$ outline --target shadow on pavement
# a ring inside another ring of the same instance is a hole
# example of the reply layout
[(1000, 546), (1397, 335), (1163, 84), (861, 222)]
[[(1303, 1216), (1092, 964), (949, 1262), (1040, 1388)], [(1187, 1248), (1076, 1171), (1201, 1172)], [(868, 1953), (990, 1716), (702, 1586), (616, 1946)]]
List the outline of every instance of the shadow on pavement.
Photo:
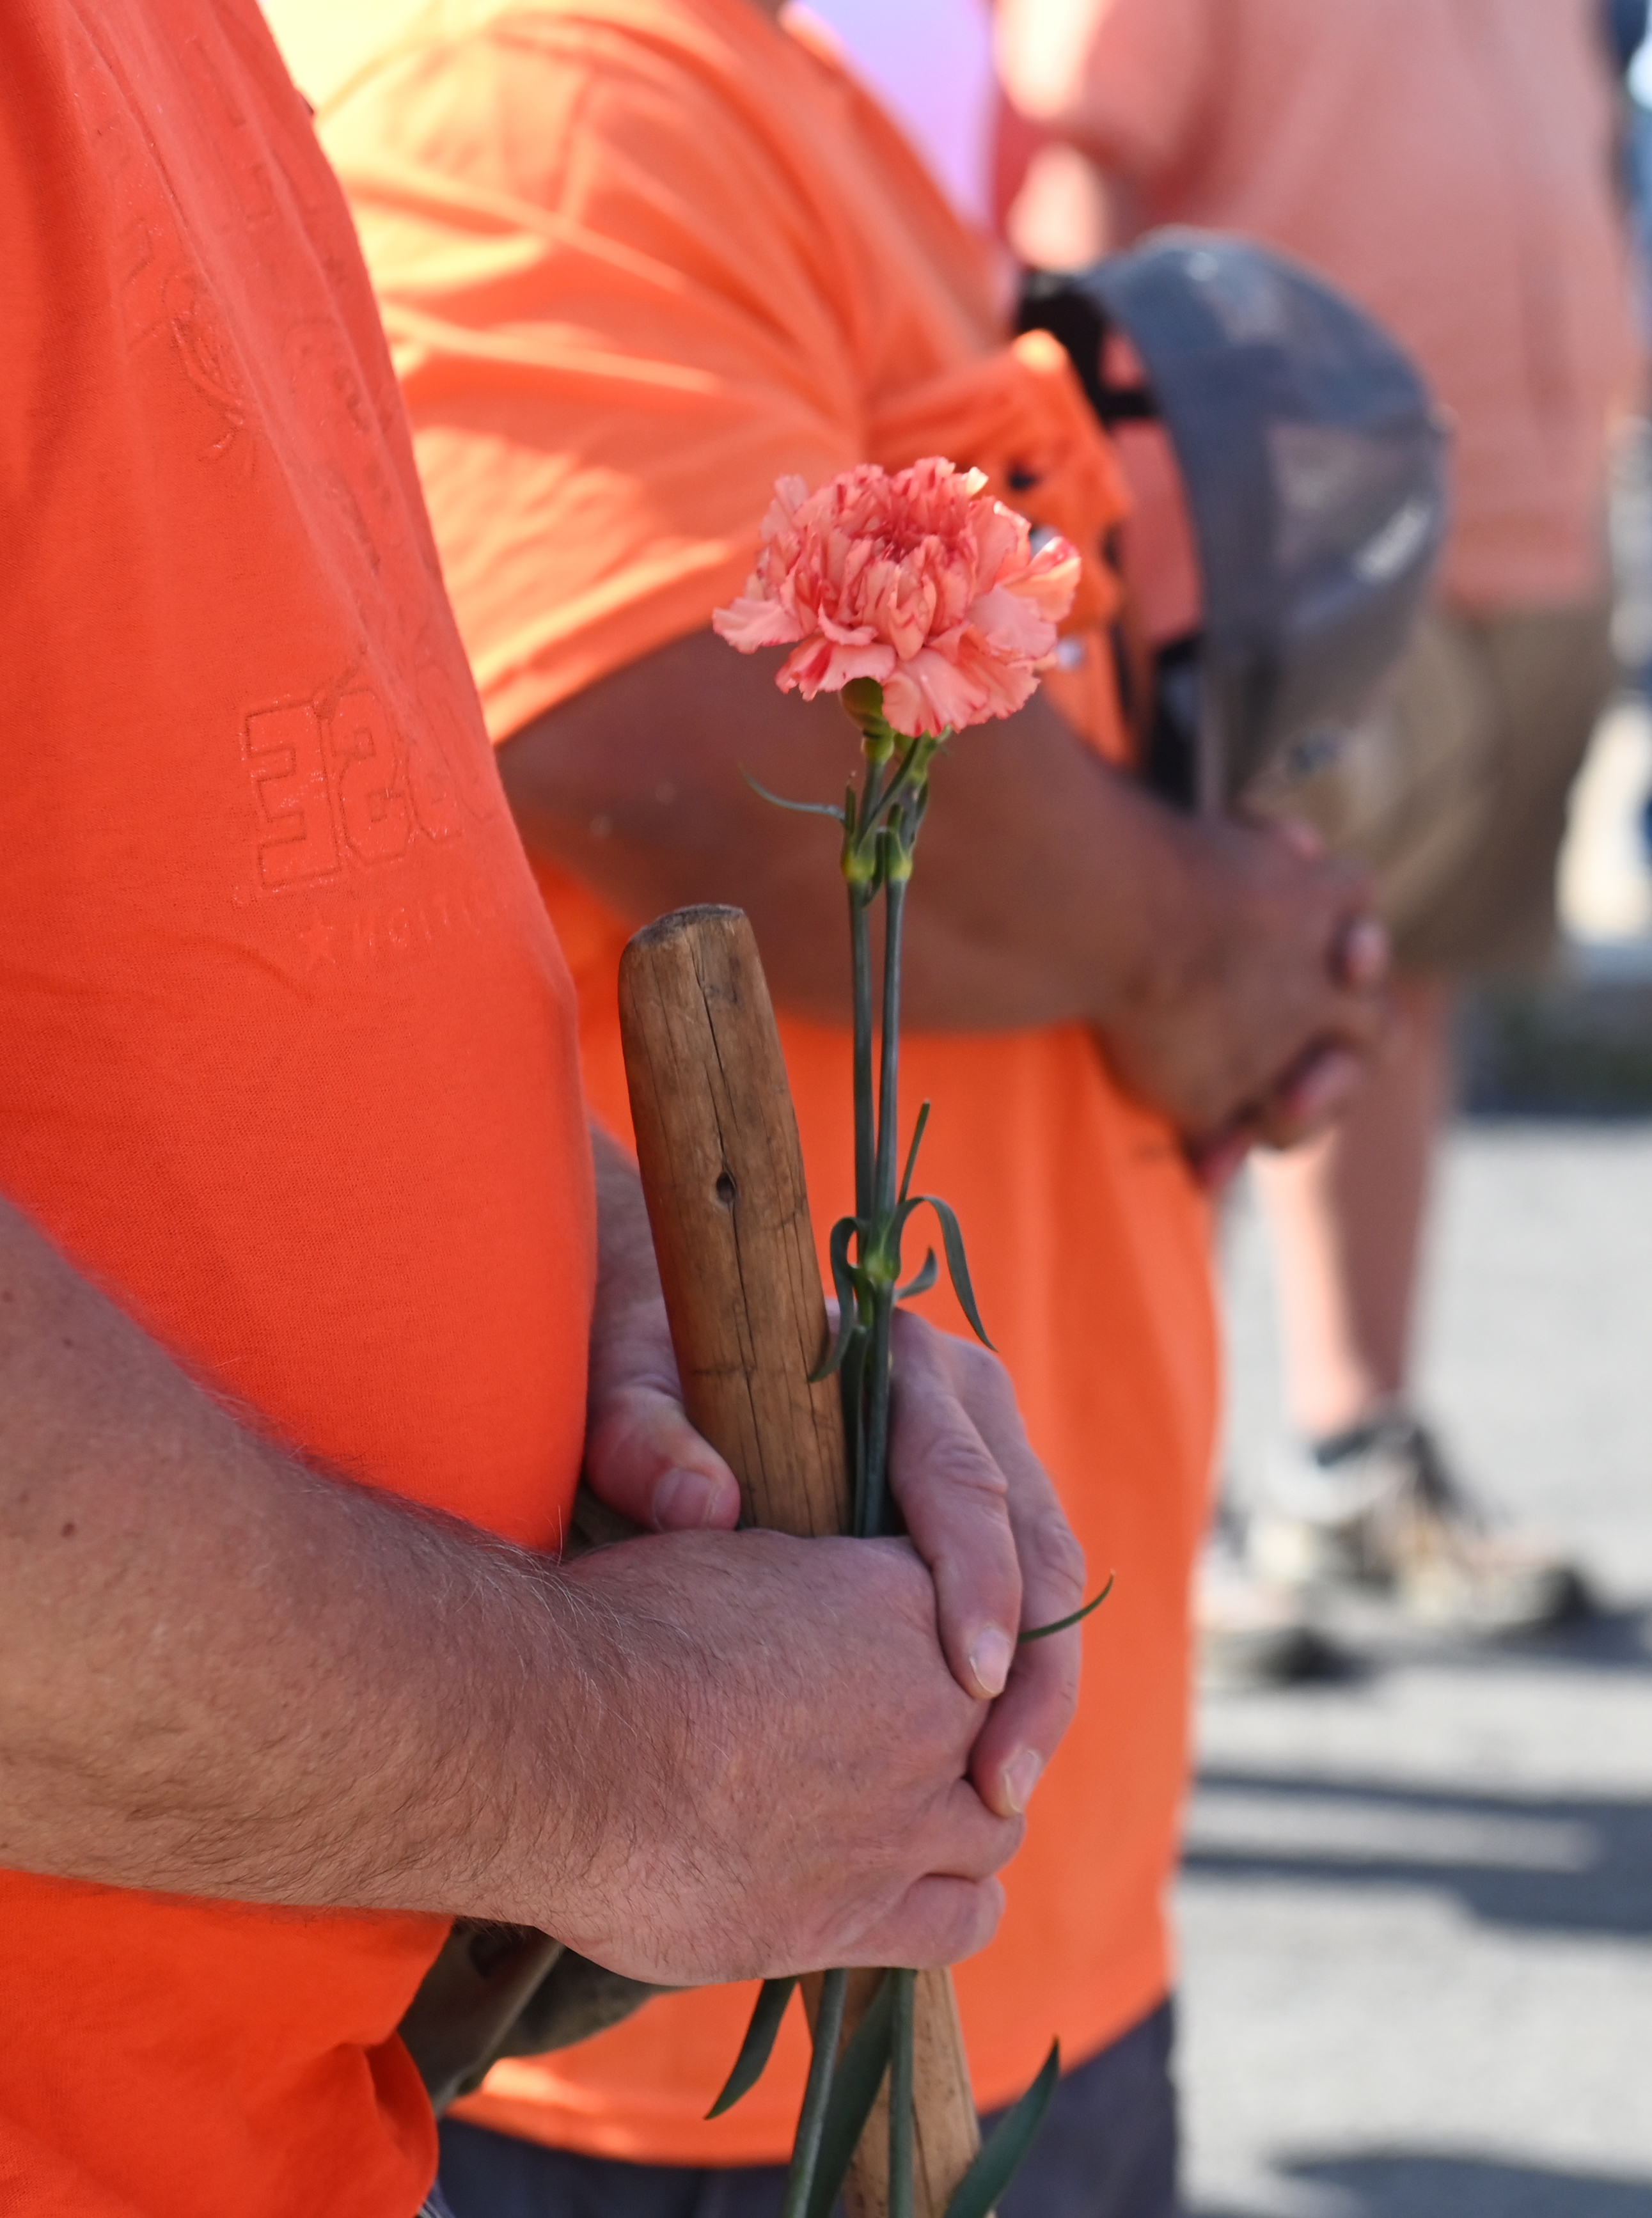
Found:
[[(1484, 1676), (1542, 1664), (1546, 1670), (1652, 1675), (1652, 1614), (1640, 1608), (1605, 1608), (1596, 1604), (1549, 1628), (1473, 1639), (1438, 1631), (1398, 1614), (1387, 1602), (1367, 1602), (1356, 1595), (1322, 1611), (1321, 1653), (1313, 1668), (1300, 1674), (1297, 1684), (1368, 1679), (1382, 1670), (1415, 1665), (1447, 1667), (1455, 1672)], [(1263, 1689), (1274, 1696), (1291, 1690), (1277, 1687)]]
[(1641, 1609), (1596, 1609), (1548, 1633), (1531, 1635), (1519, 1644), (1508, 1643), (1502, 1653), (1517, 1657), (1538, 1658), (1548, 1665), (1582, 1667), (1592, 1670), (1652, 1674), (1652, 1616)]
[[(1474, 2158), (1400, 2150), (1371, 2152), (1282, 2165), (1278, 2175), (1296, 2185), (1328, 2189), (1323, 2204), (1326, 2218), (1646, 2218), (1652, 2210), (1652, 2178), (1628, 2179)], [(1207, 2206), (1197, 2209), (1197, 2218), (1233, 2218)]]
[[(1630, 1799), (1474, 1795), (1401, 1787), (1383, 1781), (1347, 1781), (1206, 1766), (1191, 1814), (1184, 1870), (1198, 1878), (1285, 1880), (1311, 1887), (1406, 1887), (1450, 1894), (1472, 1916), (1489, 1924), (1540, 1930), (1652, 1938), (1652, 1804)], [(1650, 2190), (1643, 2217), (1652, 2218)]]

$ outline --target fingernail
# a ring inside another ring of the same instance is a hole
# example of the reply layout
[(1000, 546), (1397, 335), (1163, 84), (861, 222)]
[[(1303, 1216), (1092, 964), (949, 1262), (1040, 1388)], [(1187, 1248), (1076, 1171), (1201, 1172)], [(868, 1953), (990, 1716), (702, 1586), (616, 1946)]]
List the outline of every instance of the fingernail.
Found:
[(653, 1521), (659, 1529), (684, 1530), (705, 1526), (711, 1519), (718, 1491), (713, 1482), (702, 1473), (684, 1468), (671, 1468), (657, 1484), (653, 1499)]
[(1358, 1087), (1362, 1075), (1358, 1064), (1349, 1055), (1333, 1051), (1321, 1057), (1304, 1075), (1292, 1094), (1290, 1106), (1298, 1120), (1313, 1125), (1344, 1106)]
[(1285, 844), (1305, 859), (1316, 860), (1326, 852), (1326, 841), (1318, 830), (1300, 818), (1286, 817), (1276, 820), (1274, 829)]
[(1237, 1173), (1250, 1151), (1253, 1136), (1247, 1131), (1240, 1131), (1192, 1149), (1189, 1160), (1197, 1182), (1208, 1192), (1218, 1192)]
[(968, 1659), (971, 1671), (982, 1694), (993, 1699), (1004, 1690), (1014, 1656), (1014, 1643), (1007, 1633), (998, 1626), (987, 1626), (977, 1639), (971, 1650)]
[(1346, 982), (1358, 988), (1375, 984), (1386, 974), (1389, 963), (1389, 943), (1388, 932), (1380, 920), (1368, 916), (1355, 920), (1345, 932), (1341, 952), (1341, 966)]
[(1005, 1792), (1012, 1813), (1018, 1815), (1024, 1811), (1043, 1769), (1043, 1760), (1035, 1750), (1024, 1750), (1005, 1767), (1004, 1776)]

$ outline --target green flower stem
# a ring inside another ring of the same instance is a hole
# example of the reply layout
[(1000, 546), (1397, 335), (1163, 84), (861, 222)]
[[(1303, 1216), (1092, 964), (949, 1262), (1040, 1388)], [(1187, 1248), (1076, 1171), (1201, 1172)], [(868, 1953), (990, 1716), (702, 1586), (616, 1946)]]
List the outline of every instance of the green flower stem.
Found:
[(900, 827), (891, 827), (886, 837), (885, 883), (886, 930), (880, 1030), (881, 1060), (875, 1166), (874, 1217), (879, 1239), (891, 1237), (897, 1197), (898, 1105), (901, 964), (906, 895), (911, 865), (909, 856), (899, 853)]
[(782, 2211), (782, 2218), (803, 2218), (808, 2205), (841, 2036), (849, 1973), (840, 1969), (824, 1973), (814, 2035), (813, 2053)]
[(870, 1370), (866, 1384), (864, 1519), (868, 1536), (884, 1530), (888, 1502), (887, 1487), (891, 1387), (893, 1314), (900, 1261), (895, 1225), (898, 1176), (900, 996), (905, 900), (910, 858), (901, 849), (903, 826), (898, 820), (884, 832), (885, 946), (880, 1027), (881, 1063), (870, 1239), (859, 1261), (872, 1277)]
[[(900, 1274), (899, 1077), (901, 967), (906, 890), (927, 794), (927, 771), (937, 742), (924, 740), (898, 742), (881, 714), (882, 691), (867, 684), (845, 695), (845, 704), (861, 728), (866, 769), (859, 796), (851, 791), (845, 808), (842, 866), (849, 896), (853, 1000), (856, 1266), (854, 1274), (857, 1321), (844, 1351), (840, 1376), (854, 1473), (854, 1531), (863, 1538), (882, 1535), (889, 1522), (888, 1471), (891, 1406), (893, 1319)], [(890, 2218), (913, 2218), (914, 2208), (914, 2029), (916, 1974), (892, 1973), (894, 2011), (890, 2067)], [(842, 1973), (832, 1973), (823, 1987), (814, 2058), (789, 2173), (783, 2218), (801, 2218), (808, 2209), (843, 2010)], [(872, 909), (881, 894), (884, 901), (885, 933), (879, 1007), (873, 1009)], [(828, 2036), (828, 2001), (835, 2011)]]
[(849, 888), (853, 1005), (853, 1080), (855, 1120), (856, 1216), (865, 1224), (873, 1213), (875, 1164), (876, 1142), (873, 1076), (872, 963), (870, 917), (875, 889), (851, 882)]
[(889, 2147), (888, 2218), (914, 2218), (914, 2090), (916, 1973), (907, 1968), (891, 1971), (894, 1998), (894, 2017), (889, 2079)]
[(894, 1286), (879, 1287), (873, 1297), (873, 1321), (869, 1336), (869, 1372), (865, 1387), (863, 1498), (859, 1537), (878, 1537), (886, 1532), (888, 1507), (887, 1478), (891, 1384)]
[[(888, 1484), (893, 1318), (901, 1278), (902, 1217), (924, 1203), (938, 1216), (951, 1283), (970, 1325), (985, 1341), (955, 1217), (939, 1197), (908, 1194), (928, 1104), (920, 1114), (897, 1191), (900, 980), (906, 895), (929, 796), (929, 766), (950, 734), (899, 739), (883, 715), (882, 685), (859, 678), (843, 688), (842, 704), (860, 729), (865, 770), (860, 790), (850, 784), (841, 813), (840, 865), (849, 898), (853, 1002), (855, 1214), (833, 1226), (830, 1255), (840, 1310), (838, 1331), (814, 1377), (838, 1370), (853, 1479), (855, 1534), (880, 1537), (891, 1523)], [(824, 1973), (811, 2063), (781, 2218), (808, 2218), (814, 2203), (831, 2199), (874, 2093), (883, 2057), (868, 2054), (867, 2034), (889, 2042), (889, 2218), (913, 2218), (915, 2200), (915, 1973), (894, 1969), (878, 1992), (888, 2021), (865, 2020), (851, 2048), (837, 2105), (832, 2102), (845, 2010), (847, 1973)], [(954, 2203), (955, 2218), (986, 2218), (1043, 2116), (1059, 2064), (1056, 2054), (999, 2136), (974, 2164)], [(758, 2017), (729, 2083), (736, 2098), (760, 2067), (772, 2029)], [(886, 925), (879, 1007), (873, 1014), (872, 910), (882, 895)], [(1055, 1624), (1030, 1629), (1022, 1639), (1038, 1639), (1079, 1621), (1094, 1603)], [(934, 1268), (926, 1267), (913, 1289), (934, 1282)], [(822, 2172), (823, 2135), (832, 2147)]]

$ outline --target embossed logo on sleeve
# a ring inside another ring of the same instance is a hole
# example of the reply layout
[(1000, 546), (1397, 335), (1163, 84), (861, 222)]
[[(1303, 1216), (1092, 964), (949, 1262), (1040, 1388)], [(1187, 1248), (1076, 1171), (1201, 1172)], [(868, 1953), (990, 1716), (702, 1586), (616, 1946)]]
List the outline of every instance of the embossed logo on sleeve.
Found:
[(272, 889), (330, 875), (339, 867), (338, 848), (332, 821), (324, 759), (320, 722), (313, 708), (307, 704), (257, 711), (245, 720), (245, 747), (263, 833), (257, 848), (261, 886)]
[[(440, 844), (463, 832), (466, 815), (453, 758), (466, 749), (471, 737), (454, 716), (447, 691), (431, 681), (424, 727), (414, 735), (398, 729), (377, 691), (358, 684), (344, 692), (330, 716), (310, 703), (280, 704), (251, 711), (244, 721), (244, 749), (256, 808), (258, 889), (269, 893), (332, 876), (343, 869), (347, 855), (368, 866), (390, 863), (405, 855), (419, 833)], [(491, 815), (497, 802), (486, 758), (466, 767), (476, 789), (472, 810), (480, 819)]]
[(347, 694), (329, 722), (329, 751), (336, 773), (344, 835), (353, 852), (363, 860), (376, 862), (404, 852), (412, 829), (411, 809), (403, 784), (396, 741), (381, 703), (372, 691), (362, 690)]

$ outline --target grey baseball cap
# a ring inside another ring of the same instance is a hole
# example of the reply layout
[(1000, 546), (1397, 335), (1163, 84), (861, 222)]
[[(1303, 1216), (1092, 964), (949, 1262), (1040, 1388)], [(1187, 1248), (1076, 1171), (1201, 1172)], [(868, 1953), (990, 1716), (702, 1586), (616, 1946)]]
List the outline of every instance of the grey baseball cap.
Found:
[[(1260, 244), (1224, 234), (1176, 227), (1151, 232), (1132, 249), (1075, 274), (1031, 273), (1024, 289), (1019, 327), (1049, 329), (1063, 341), (1103, 421), (1158, 416), (1176, 455), (1193, 527), (1203, 595), (1201, 633), (1167, 657), (1159, 739), (1173, 752), (1179, 716), (1186, 757), (1179, 796), (1205, 809), (1229, 804), (1261, 775), (1315, 761), (1363, 716), (1404, 649), (1429, 591), (1446, 529), (1445, 431), (1428, 390), (1408, 353), (1368, 314), (1315, 273)], [(1107, 382), (1104, 342), (1110, 330), (1127, 338), (1143, 367), (1148, 388), (1122, 389)]]

